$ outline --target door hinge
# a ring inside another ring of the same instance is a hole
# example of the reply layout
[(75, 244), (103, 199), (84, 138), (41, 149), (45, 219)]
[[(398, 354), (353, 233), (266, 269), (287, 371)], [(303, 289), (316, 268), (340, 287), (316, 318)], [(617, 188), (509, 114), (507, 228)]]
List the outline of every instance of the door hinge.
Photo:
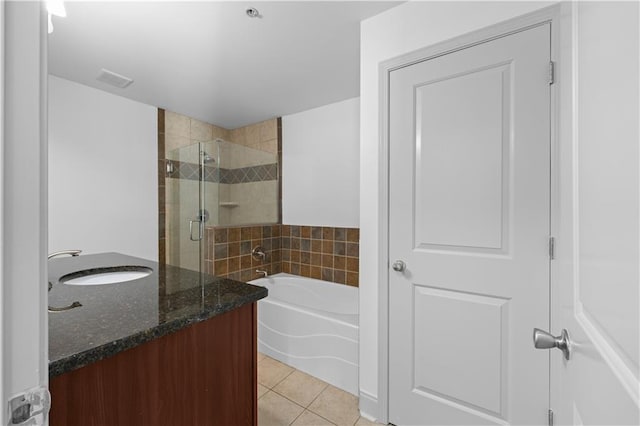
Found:
[(555, 80), (555, 63), (552, 61), (550, 61), (549, 64), (549, 85), (554, 84)]
[(40, 388), (35, 388), (14, 397), (9, 401), (9, 425), (41, 424), (45, 424), (51, 405), (51, 399), (49, 391), (45, 386)]
[(555, 258), (555, 238), (553, 237), (549, 237), (549, 256), (550, 260), (554, 260)]
[(548, 411), (548, 424), (549, 426), (553, 426), (554, 424), (554, 414), (552, 410), (550, 408)]

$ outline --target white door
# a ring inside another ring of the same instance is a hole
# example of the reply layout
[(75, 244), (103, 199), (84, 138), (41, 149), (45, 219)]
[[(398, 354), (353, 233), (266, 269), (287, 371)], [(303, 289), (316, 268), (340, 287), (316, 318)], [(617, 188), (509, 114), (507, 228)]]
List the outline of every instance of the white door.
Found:
[[(47, 234), (47, 207), (46, 104), (46, 22), (42, 15), (41, 2), (2, 1), (0, 5), (0, 41), (4, 41), (0, 69), (2, 102), (0, 124), (0, 167), (2, 171), (0, 195), (0, 270), (1, 274), (0, 289), (2, 324), (1, 338), (2, 382), (0, 424), (10, 424), (7, 401), (28, 391), (27, 398), (33, 403), (32, 412), (48, 409), (45, 399), (34, 399), (46, 390), (48, 378), (46, 242)], [(34, 413), (31, 420), (44, 424), (43, 415)]]
[[(639, 190), (639, 49), (639, 3), (575, 2), (567, 16), (572, 16), (574, 72), (562, 75), (565, 81), (573, 78), (573, 116), (562, 117), (564, 122), (573, 124), (574, 135), (567, 135), (561, 158), (573, 159), (572, 167), (563, 167), (562, 203), (561, 234), (558, 239), (558, 255), (553, 271), (559, 276), (558, 316), (552, 319), (552, 332), (556, 335), (565, 327), (573, 343), (570, 360), (565, 361), (557, 350), (552, 351), (552, 380), (557, 381), (552, 388), (552, 408), (556, 413), (556, 424), (640, 425), (640, 328), (639, 305), (640, 301), (639, 238), (640, 227)], [(602, 67), (603, 63), (615, 64), (615, 78), (608, 67)]]
[(546, 424), (549, 399), (549, 353), (532, 348), (532, 328), (549, 326), (550, 139), (550, 89), (548, 78), (550, 55), (550, 24), (545, 24), (390, 72), (390, 194), (389, 259), (406, 262), (405, 271), (389, 271), (389, 422), (396, 424)]

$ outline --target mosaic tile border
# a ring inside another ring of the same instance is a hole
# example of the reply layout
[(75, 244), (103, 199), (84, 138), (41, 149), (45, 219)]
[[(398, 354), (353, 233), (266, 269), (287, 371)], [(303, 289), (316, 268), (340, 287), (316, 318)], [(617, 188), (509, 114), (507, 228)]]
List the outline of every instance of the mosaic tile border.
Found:
[[(208, 182), (231, 184), (270, 181), (278, 180), (278, 163), (272, 163), (270, 164), (252, 166), (234, 169), (219, 168), (214, 166), (205, 166), (204, 171), (205, 175), (204, 180)], [(190, 180), (200, 180), (200, 168), (198, 164), (191, 163), (174, 160), (167, 160), (167, 163), (172, 165), (172, 172), (167, 172), (167, 177), (170, 178)]]

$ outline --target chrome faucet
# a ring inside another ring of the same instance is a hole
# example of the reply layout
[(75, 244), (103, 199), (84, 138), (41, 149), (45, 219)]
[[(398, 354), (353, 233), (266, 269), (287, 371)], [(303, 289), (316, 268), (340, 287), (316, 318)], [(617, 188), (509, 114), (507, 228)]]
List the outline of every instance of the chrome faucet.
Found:
[(261, 274), (262, 274), (264, 278), (268, 277), (268, 272), (266, 270), (262, 270), (258, 269), (257, 268), (256, 273)]
[[(65, 255), (69, 255), (75, 257), (79, 256), (82, 250), (65, 250), (63, 251), (55, 252), (48, 255), (48, 260), (54, 257)], [(78, 301), (74, 301), (72, 304), (65, 307), (56, 307), (48, 306), (48, 312), (57, 312), (69, 310), (83, 305)], [(50, 291), (52, 287), (52, 283), (48, 282), (48, 291)]]
[(82, 250), (62, 250), (64, 251), (55, 252), (48, 255), (48, 260), (54, 257), (60, 256), (63, 255), (70, 255), (74, 257), (78, 257)]
[(256, 246), (252, 251), (251, 253), (253, 258), (257, 260), (260, 260), (265, 261), (266, 259), (266, 254), (264, 248), (261, 246)]

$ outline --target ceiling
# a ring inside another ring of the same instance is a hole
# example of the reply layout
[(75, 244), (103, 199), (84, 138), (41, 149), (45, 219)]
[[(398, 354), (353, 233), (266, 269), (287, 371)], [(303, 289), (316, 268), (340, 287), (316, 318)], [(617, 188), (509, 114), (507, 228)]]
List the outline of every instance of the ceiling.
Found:
[[(49, 35), (49, 72), (54, 75), (148, 104), (181, 113), (229, 129), (359, 96), (359, 25), (360, 21), (399, 4), (399, 2), (364, 1), (344, 2), (314, 2), (308, 1), (284, 2), (246, 1), (208, 2), (84, 2), (66, 1), (67, 18), (53, 17), (54, 32)], [(95, 80), (102, 68), (133, 78), (134, 83), (122, 90)], [(256, 7), (262, 16), (250, 19), (244, 11), (250, 7)]]

